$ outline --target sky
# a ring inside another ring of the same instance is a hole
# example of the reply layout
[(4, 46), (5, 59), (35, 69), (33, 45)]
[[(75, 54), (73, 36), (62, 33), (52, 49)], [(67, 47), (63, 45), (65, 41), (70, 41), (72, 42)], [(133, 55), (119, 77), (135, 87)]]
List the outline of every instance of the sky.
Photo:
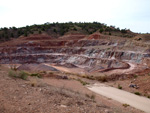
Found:
[(122, 29), (126, 28), (129, 29), (134, 32), (143, 33), (150, 33), (150, 0), (0, 0), (0, 28), (3, 27), (11, 27), (13, 26), (18, 27), (22, 27), (28, 25), (39, 24), (43, 24), (47, 22), (53, 23), (54, 22), (90, 22), (96, 21), (102, 23), (104, 23), (110, 26), (111, 25), (118, 27)]

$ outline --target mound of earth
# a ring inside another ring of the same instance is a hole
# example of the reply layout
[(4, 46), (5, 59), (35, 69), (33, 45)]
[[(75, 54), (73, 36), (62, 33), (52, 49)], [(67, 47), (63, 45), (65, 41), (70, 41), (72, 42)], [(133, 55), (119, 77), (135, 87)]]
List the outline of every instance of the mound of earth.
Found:
[(50, 66), (49, 66), (42, 64), (23, 64), (17, 68), (19, 69), (17, 70), (21, 70), (32, 71), (59, 71), (57, 69)]

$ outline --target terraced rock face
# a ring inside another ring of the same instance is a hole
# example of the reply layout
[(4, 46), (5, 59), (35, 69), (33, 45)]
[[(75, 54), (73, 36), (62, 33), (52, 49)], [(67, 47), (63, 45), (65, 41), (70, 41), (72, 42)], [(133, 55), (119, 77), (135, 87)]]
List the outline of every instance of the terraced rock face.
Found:
[(141, 46), (137, 46), (137, 42), (135, 42), (130, 39), (118, 37), (101, 35), (102, 34), (96, 33), (89, 36), (81, 35), (78, 34), (74, 35), (67, 35), (56, 39), (46, 35), (34, 35), (27, 37), (21, 37), (15, 40), (14, 40), (0, 44), (0, 63), (3, 64), (18, 63), (16, 64), (35, 63), (46, 63), (67, 64), (71, 64), (77, 67), (83, 68), (87, 71), (89, 72), (96, 71), (103, 71), (106, 69), (126, 69), (130, 67), (129, 62), (132, 63), (140, 64), (142, 65), (149, 66), (150, 58), (150, 53), (148, 52), (144, 52), (146, 48)]

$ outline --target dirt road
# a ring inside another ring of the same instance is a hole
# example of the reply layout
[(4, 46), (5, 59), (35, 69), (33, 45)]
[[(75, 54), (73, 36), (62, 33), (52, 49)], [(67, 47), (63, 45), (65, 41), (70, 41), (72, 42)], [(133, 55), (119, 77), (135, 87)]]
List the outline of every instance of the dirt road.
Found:
[(89, 88), (90, 90), (106, 97), (110, 98), (119, 102), (123, 104), (128, 104), (133, 107), (142, 111), (147, 112), (145, 113), (150, 113), (150, 99), (144, 97), (138, 96), (136, 95), (122, 90), (108, 86), (107, 86), (103, 84), (95, 84), (91, 86), (88, 86), (88, 90)]

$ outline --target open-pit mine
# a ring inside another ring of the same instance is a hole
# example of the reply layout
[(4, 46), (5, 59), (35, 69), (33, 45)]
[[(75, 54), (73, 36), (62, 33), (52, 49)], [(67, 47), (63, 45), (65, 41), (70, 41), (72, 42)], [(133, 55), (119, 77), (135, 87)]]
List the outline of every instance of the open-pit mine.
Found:
[[(22, 111), (27, 112), (55, 112), (59, 111), (68, 112), (107, 112), (105, 113), (114, 112), (122, 113), (129, 112), (135, 112), (139, 113), (144, 112), (150, 112), (150, 85), (149, 87), (150, 79), (150, 41), (143, 38), (146, 34), (136, 34), (133, 38), (124, 37), (101, 33), (97, 31), (91, 34), (79, 33), (68, 33), (61, 36), (53, 37), (54, 36), (46, 33), (37, 33), (26, 36), (22, 36), (6, 41), (0, 42), (0, 71), (1, 75), (5, 76), (0, 82), (5, 84), (1, 85), (3, 94), (0, 93), (0, 111), (11, 112), (18, 112)], [(22, 106), (15, 108), (13, 104), (18, 106), (19, 100)], [(82, 99), (73, 95), (84, 95)], [(21, 82), (19, 78), (25, 79)], [(48, 105), (55, 107), (48, 108)], [(6, 94), (10, 93), (13, 97)], [(8, 78), (4, 78), (9, 74)], [(84, 99), (83, 98), (87, 98), (90, 100)], [(37, 103), (36, 100), (40, 100)], [(29, 108), (28, 106), (33, 106)]]

